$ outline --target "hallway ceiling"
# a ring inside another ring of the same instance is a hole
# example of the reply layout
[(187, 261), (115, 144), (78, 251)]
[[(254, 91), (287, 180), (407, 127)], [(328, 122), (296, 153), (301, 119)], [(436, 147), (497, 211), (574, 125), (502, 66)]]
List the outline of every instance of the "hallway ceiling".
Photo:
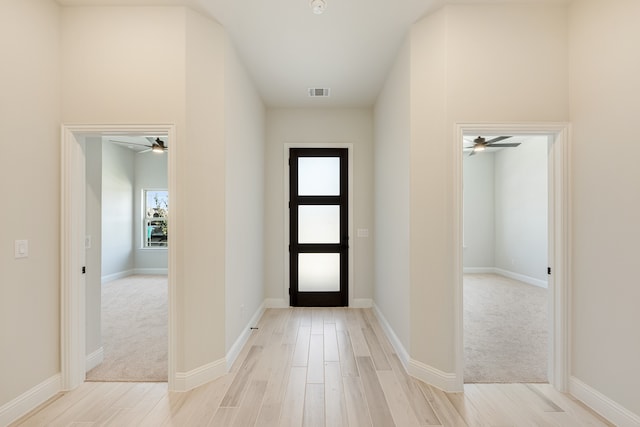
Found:
[[(326, 12), (315, 16), (309, 5), (309, 0), (57, 0), (63, 6), (188, 6), (216, 19), (228, 32), (266, 105), (272, 107), (303, 107), (307, 106), (330, 107), (357, 107), (373, 105), (410, 25), (426, 14), (447, 3), (482, 3), (497, 2), (492, 0), (327, 0)], [(330, 94), (328, 98), (309, 97), (308, 88), (330, 88)], [(568, 0), (503, 0), (503, 2), (524, 3), (566, 3)]]

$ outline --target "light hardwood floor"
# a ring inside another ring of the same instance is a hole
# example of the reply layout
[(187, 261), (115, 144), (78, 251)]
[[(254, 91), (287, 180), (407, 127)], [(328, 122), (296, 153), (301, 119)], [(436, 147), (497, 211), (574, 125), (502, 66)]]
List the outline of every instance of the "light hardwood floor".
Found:
[(166, 383), (103, 383), (87, 382), (75, 390), (59, 395), (12, 426), (261, 426), (379, 426), (383, 427), (440, 426), (605, 426), (611, 425), (571, 397), (557, 392), (550, 385), (538, 384), (466, 385), (464, 393), (448, 394), (408, 376), (371, 310), (331, 308), (267, 310), (230, 373), (215, 381), (186, 393), (168, 393)]

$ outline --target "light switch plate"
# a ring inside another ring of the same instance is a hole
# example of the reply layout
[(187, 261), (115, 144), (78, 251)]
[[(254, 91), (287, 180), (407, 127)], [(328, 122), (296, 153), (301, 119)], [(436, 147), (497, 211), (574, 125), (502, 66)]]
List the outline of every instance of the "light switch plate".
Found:
[(367, 229), (357, 229), (357, 237), (364, 238), (370, 237), (369, 236), (369, 230)]
[(16, 259), (21, 258), (27, 258), (28, 256), (28, 240), (17, 240), (16, 239), (14, 248), (15, 250), (15, 257)]

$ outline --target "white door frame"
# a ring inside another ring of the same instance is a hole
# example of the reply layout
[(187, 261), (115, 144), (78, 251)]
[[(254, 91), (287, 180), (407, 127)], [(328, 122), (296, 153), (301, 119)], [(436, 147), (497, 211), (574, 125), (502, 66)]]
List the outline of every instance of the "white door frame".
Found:
[(462, 152), (461, 143), (465, 134), (486, 135), (552, 135), (555, 139), (550, 146), (548, 161), (549, 175), (549, 219), (548, 226), (549, 232), (548, 255), (551, 271), (549, 278), (549, 288), (551, 292), (550, 318), (551, 330), (548, 377), (550, 384), (560, 391), (567, 391), (570, 355), (570, 293), (571, 289), (570, 228), (570, 193), (571, 189), (570, 176), (570, 126), (566, 123), (488, 124), (484, 123), (457, 123), (455, 128), (454, 167), (454, 204), (455, 220), (457, 225), (454, 229), (456, 242), (455, 259), (455, 321), (456, 343), (455, 347), (457, 388), (463, 390), (464, 381), (463, 310), (463, 198), (462, 184), (463, 180)]
[[(175, 125), (63, 125), (61, 139), (61, 275), (61, 373), (63, 390), (71, 390), (82, 384), (85, 380), (86, 345), (85, 340), (85, 279), (81, 269), (85, 264), (85, 160), (83, 137), (90, 136), (145, 135), (167, 135), (172, 147), (176, 146)], [(177, 309), (175, 293), (176, 257), (175, 245), (168, 246), (168, 389), (174, 390), (176, 367), (176, 335)], [(175, 149), (168, 151), (168, 172), (169, 194), (175, 201), (176, 179), (176, 162)], [(169, 221), (169, 236), (175, 236), (176, 214), (178, 210), (172, 201), (172, 221)]]
[(290, 179), (289, 178), (289, 154), (290, 148), (347, 148), (348, 153), (348, 231), (350, 238), (348, 252), (348, 299), (349, 307), (356, 308), (361, 307), (354, 299), (355, 286), (354, 279), (354, 250), (353, 217), (353, 152), (354, 148), (353, 143), (313, 143), (285, 143), (284, 146), (284, 197), (284, 279), (284, 302), (281, 306), (289, 307), (290, 269), (289, 247), (290, 231), (289, 202)]

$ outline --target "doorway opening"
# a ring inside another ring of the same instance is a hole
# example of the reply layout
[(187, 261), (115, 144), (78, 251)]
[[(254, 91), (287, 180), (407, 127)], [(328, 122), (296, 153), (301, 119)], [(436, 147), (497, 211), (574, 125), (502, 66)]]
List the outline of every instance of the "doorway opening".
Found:
[(170, 142), (166, 134), (152, 136), (124, 135), (83, 138), (86, 167), (86, 230), (85, 247), (87, 271), (85, 276), (86, 302), (86, 321), (87, 381), (120, 381), (167, 382), (167, 328), (168, 322), (167, 293), (168, 247), (169, 243), (168, 222), (170, 207), (167, 158)]
[[(70, 390), (84, 382), (88, 368), (99, 363), (104, 355), (89, 349), (92, 331), (88, 330), (88, 323), (95, 314), (95, 308), (87, 306), (91, 302), (88, 285), (96, 282), (102, 291), (102, 280), (129, 278), (131, 274), (164, 275), (166, 303), (164, 326), (165, 342), (164, 380), (168, 381), (169, 389), (174, 389), (175, 373), (175, 337), (176, 323), (175, 274), (176, 256), (170, 241), (175, 226), (174, 213), (171, 221), (162, 217), (161, 209), (168, 209), (161, 197), (162, 193), (157, 194), (158, 207), (152, 203), (149, 218), (144, 208), (146, 191), (164, 190), (168, 194), (175, 195), (175, 159), (170, 150), (163, 150), (166, 183), (160, 188), (139, 180), (140, 188), (136, 187), (133, 179), (123, 185), (131, 188), (127, 196), (120, 195), (118, 200), (90, 195), (92, 179), (102, 181), (102, 170), (99, 178), (91, 175), (96, 173), (91, 164), (92, 156), (106, 148), (129, 160), (130, 165), (135, 165), (137, 153), (154, 147), (148, 138), (162, 138), (164, 143), (175, 142), (175, 128), (171, 125), (88, 125), (62, 126), (62, 236), (61, 279), (62, 292), (61, 305), (61, 344), (63, 389)], [(108, 262), (99, 254), (91, 253), (92, 248), (104, 247), (102, 236), (106, 233), (110, 235), (104, 240), (113, 240), (113, 233), (122, 233), (121, 240), (104, 249), (111, 251)], [(133, 261), (139, 248), (141, 259), (150, 255), (163, 257), (163, 267), (152, 267), (150, 259), (142, 260), (137, 269)], [(148, 147), (134, 149), (103, 142), (103, 140), (139, 141)], [(102, 220), (111, 221), (119, 216), (129, 225), (119, 225), (109, 231)], [(116, 212), (105, 212), (99, 221), (87, 215), (90, 209), (102, 211), (103, 207)], [(133, 214), (119, 215), (117, 210), (132, 207)], [(128, 239), (128, 249), (113, 251)], [(141, 168), (154, 166), (140, 159)], [(142, 250), (155, 250), (159, 248), (164, 252), (147, 253)], [(112, 180), (122, 185), (121, 175)], [(171, 209), (175, 214), (176, 206), (172, 201)], [(113, 187), (104, 191), (113, 195)], [(122, 169), (122, 163), (117, 168)], [(128, 380), (143, 380), (134, 378)]]
[[(568, 374), (568, 301), (570, 277), (569, 238), (569, 127), (563, 123), (543, 123), (536, 124), (456, 124), (456, 141), (454, 156), (456, 169), (454, 187), (455, 221), (457, 225), (454, 230), (457, 243), (455, 252), (456, 338), (456, 378), (458, 390), (464, 390), (465, 374), (465, 335), (464, 286), (465, 262), (468, 273), (504, 273), (517, 264), (534, 259), (526, 257), (520, 259), (517, 255), (524, 247), (521, 236), (515, 235), (516, 248), (499, 254), (501, 258), (506, 259), (506, 268), (490, 266), (491, 271), (479, 269), (474, 271), (469, 262), (472, 258), (468, 240), (481, 225), (477, 225), (475, 230), (466, 229), (469, 225), (465, 218), (465, 208), (464, 194), (471, 188), (465, 188), (466, 178), (464, 169), (465, 157), (479, 157), (480, 151), (487, 150), (491, 144), (482, 144), (473, 156), (470, 151), (478, 142), (484, 143), (500, 136), (510, 136), (495, 142), (516, 144), (518, 138), (545, 138), (541, 150), (547, 151), (546, 238), (546, 255), (537, 255), (543, 259), (542, 272), (513, 275), (507, 279), (534, 279), (524, 286), (547, 293), (548, 297), (543, 296), (541, 300), (546, 301), (547, 307), (542, 309), (547, 318), (547, 362), (541, 375), (559, 391), (567, 390)], [(502, 217), (497, 227), (497, 219), (489, 220), (496, 227), (504, 228), (511, 219)], [(531, 284), (543, 285), (545, 276), (548, 287), (546, 291)], [(498, 174), (493, 170), (493, 181), (494, 199), (496, 193), (495, 178)], [(495, 232), (493, 254), (495, 263), (497, 257)], [(514, 182), (510, 180), (502, 180), (502, 184), (507, 187)], [(512, 337), (527, 340), (526, 336), (516, 333)], [(465, 153), (461, 147), (466, 138), (464, 145), (470, 147)], [(476, 141), (477, 136), (486, 136), (485, 140)], [(499, 189), (506, 191), (515, 192), (513, 188)], [(507, 162), (504, 166), (508, 169), (513, 165)], [(505, 146), (501, 151), (514, 150)], [(538, 221), (542, 223), (545, 218), (538, 216)], [(495, 276), (500, 279), (507, 274)], [(485, 221), (483, 227), (490, 228)], [(523, 208), (516, 205), (515, 210)], [(545, 244), (538, 242), (538, 246)]]
[(549, 331), (551, 327), (548, 314), (550, 299), (548, 287), (548, 151), (550, 135), (490, 135), (474, 136), (466, 135), (463, 140), (463, 278), (464, 380), (469, 383), (548, 383)]

